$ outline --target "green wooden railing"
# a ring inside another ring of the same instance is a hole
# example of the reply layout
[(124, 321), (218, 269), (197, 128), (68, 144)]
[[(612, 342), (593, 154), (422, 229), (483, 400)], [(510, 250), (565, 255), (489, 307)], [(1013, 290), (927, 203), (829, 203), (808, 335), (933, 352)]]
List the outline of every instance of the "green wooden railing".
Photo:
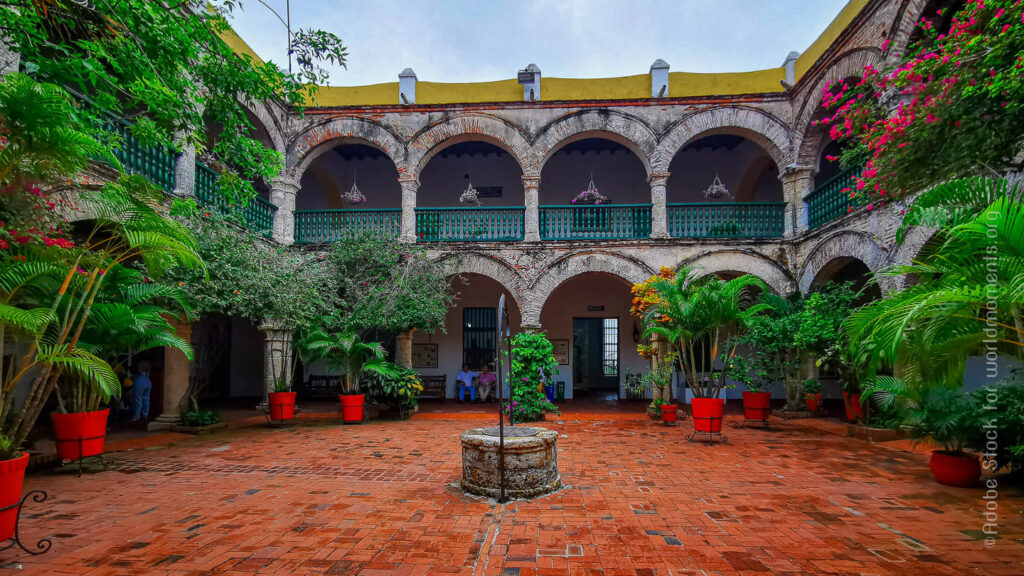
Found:
[[(236, 209), (228, 204), (224, 198), (216, 193), (216, 184), (219, 174), (199, 161), (195, 161), (195, 174), (194, 191), (197, 200), (204, 204), (216, 207), (222, 214)], [(241, 211), (243, 217), (247, 225), (254, 230), (268, 236), (272, 234), (274, 216), (278, 208), (273, 204), (258, 196), (254, 196)]]
[(846, 214), (856, 205), (849, 197), (849, 192), (841, 192), (846, 188), (851, 188), (853, 184), (852, 177), (861, 171), (861, 167), (854, 166), (846, 169), (823, 183), (819, 186), (805, 198), (808, 215), (808, 227), (812, 230)]
[(493, 208), (473, 207), (455, 207), (451, 208), (416, 208), (416, 233), (418, 241), (521, 241), (524, 236), (524, 207), (497, 207)]
[(539, 217), (540, 235), (542, 240), (579, 240), (636, 239), (649, 237), (651, 232), (651, 204), (623, 204), (621, 205), (573, 205), (541, 206)]
[(768, 238), (781, 237), (784, 232), (785, 202), (731, 202), (729, 203), (675, 203), (667, 205), (668, 230), (671, 237), (686, 238)]
[(176, 155), (173, 151), (141, 144), (131, 133), (128, 125), (119, 119), (111, 118), (107, 128), (121, 137), (121, 147), (114, 152), (126, 172), (140, 174), (167, 192), (172, 192), (175, 187), (175, 171)]
[(401, 209), (335, 209), (331, 210), (303, 210), (295, 211), (295, 244), (310, 244), (327, 243), (372, 233), (396, 238), (400, 232)]

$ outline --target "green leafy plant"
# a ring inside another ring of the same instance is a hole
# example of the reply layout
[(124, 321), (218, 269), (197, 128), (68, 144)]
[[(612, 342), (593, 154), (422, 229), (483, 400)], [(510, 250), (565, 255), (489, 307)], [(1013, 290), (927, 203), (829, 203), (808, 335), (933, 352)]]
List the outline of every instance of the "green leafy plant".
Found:
[(643, 388), (652, 390), (652, 395), (653, 399), (650, 408), (656, 409), (660, 415), (660, 405), (671, 402), (672, 398), (672, 380), (675, 370), (676, 354), (670, 350), (661, 361), (654, 364), (653, 369), (641, 377), (641, 381)]
[(736, 354), (730, 358), (724, 355), (720, 356), (720, 362), (722, 362), (724, 367), (722, 373), (724, 377), (744, 385), (749, 392), (759, 392), (770, 386), (770, 382), (764, 381), (767, 373), (763, 371), (759, 372), (755, 375), (751, 375), (751, 368), (743, 356)]
[[(558, 364), (553, 354), (553, 346), (550, 341), (543, 333), (524, 331), (516, 334), (512, 340), (512, 355), (510, 363), (509, 378), (510, 397), (505, 406), (506, 413), (513, 422), (520, 422), (540, 419), (545, 412), (558, 413), (558, 408), (547, 399), (544, 390), (545, 385), (552, 382), (553, 376), (558, 374)], [(508, 358), (507, 350), (502, 353)]]
[(207, 426), (219, 423), (222, 420), (219, 414), (210, 410), (198, 410), (196, 411), (190, 411), (182, 414), (181, 421), (184, 426), (195, 427)]
[(344, 394), (359, 394), (361, 390), (361, 383), (364, 373), (387, 378), (397, 378), (401, 373), (401, 368), (385, 359), (384, 346), (376, 342), (363, 342), (356, 333), (342, 334), (328, 334), (318, 330), (306, 336), (304, 345), (309, 359), (325, 359), (330, 370), (344, 371), (343, 390)]
[(822, 385), (818, 380), (813, 379), (809, 379), (804, 381), (802, 385), (802, 389), (805, 394), (816, 394), (820, 393)]
[(407, 411), (416, 407), (419, 394), (424, 390), (418, 372), (411, 368), (406, 368), (392, 364), (390, 372), (370, 374), (365, 380), (364, 387), (368, 395), (373, 401), (384, 404), (393, 409), (397, 409), (404, 416)]
[(975, 412), (974, 416), (983, 435), (975, 449), (983, 454), (983, 467), (990, 472), (1006, 469), (1019, 480), (1024, 468), (1024, 421), (1024, 371), (1014, 370), (1009, 376), (996, 384), (982, 387), (972, 393), (972, 400)]
[(646, 387), (644, 383), (642, 375), (633, 372), (631, 368), (627, 367), (624, 379), (624, 384), (628, 397), (632, 398), (637, 397), (641, 397), (644, 392)]
[(975, 398), (959, 391), (945, 388), (934, 388), (927, 391), (921, 403), (909, 413), (909, 421), (912, 437), (919, 441), (926, 439), (940, 445), (947, 451), (958, 454), (962, 454), (981, 446), (984, 432), (978, 419), (977, 403)]

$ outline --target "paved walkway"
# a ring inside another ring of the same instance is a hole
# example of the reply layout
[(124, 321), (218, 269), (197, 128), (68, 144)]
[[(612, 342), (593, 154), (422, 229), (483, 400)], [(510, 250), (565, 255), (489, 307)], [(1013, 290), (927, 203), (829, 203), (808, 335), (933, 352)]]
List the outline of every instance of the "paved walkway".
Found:
[(684, 442), (689, 422), (672, 429), (629, 413), (580, 414), (544, 425), (560, 430), (559, 457), (565, 489), (547, 497), (501, 505), (463, 495), (456, 486), (461, 469), (459, 432), (492, 421), (488, 415), (463, 412), (449, 417), (435, 411), (406, 421), (349, 426), (308, 418), (292, 429), (249, 426), (202, 438), (164, 437), (173, 444), (110, 454), (116, 469), (76, 478), (70, 469), (29, 476), (26, 488), (48, 490), (52, 499), (27, 509), (23, 535), (30, 540), (52, 536), (53, 551), (36, 558), (10, 551), (0, 553), (0, 562), (23, 562), (23, 570), (0, 570), (1, 574), (180, 575), (306, 574), (621, 575), (937, 575), (1024, 575), (1024, 492), (1002, 485), (999, 492), (1000, 538), (990, 550), (982, 543), (982, 491), (946, 488), (930, 480), (925, 455), (846, 438), (792, 421), (770, 431), (734, 428), (735, 415), (726, 420), (727, 444), (710, 446)]

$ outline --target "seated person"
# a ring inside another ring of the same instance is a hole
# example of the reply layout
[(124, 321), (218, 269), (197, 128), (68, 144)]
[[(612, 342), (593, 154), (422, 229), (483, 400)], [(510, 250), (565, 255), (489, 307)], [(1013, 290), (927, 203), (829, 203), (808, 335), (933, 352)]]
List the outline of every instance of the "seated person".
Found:
[(488, 365), (484, 365), (481, 372), (478, 377), (478, 385), (481, 401), (481, 402), (485, 402), (495, 394), (495, 388), (497, 381), (496, 375), (491, 372)]
[(464, 401), (464, 397), (466, 390), (470, 391), (471, 401), (476, 401), (476, 394), (473, 385), (473, 380), (476, 376), (476, 374), (470, 370), (468, 364), (464, 364), (461, 371), (456, 375), (456, 383), (458, 387), (458, 398), (460, 403)]

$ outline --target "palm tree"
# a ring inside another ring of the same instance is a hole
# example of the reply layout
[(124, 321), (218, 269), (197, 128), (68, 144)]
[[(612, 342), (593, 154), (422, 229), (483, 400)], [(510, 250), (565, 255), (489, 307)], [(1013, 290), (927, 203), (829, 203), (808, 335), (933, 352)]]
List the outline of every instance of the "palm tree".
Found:
[(726, 281), (713, 276), (695, 279), (691, 267), (679, 269), (674, 279), (658, 279), (651, 285), (657, 292), (660, 299), (649, 308), (645, 322), (645, 335), (660, 334), (676, 347), (687, 382), (695, 397), (702, 398), (717, 397), (725, 385), (721, 372), (723, 367), (717, 365), (721, 349), (730, 348), (724, 355), (727, 360), (735, 354), (736, 346), (735, 337), (742, 333), (756, 314), (772, 309), (769, 305), (761, 303), (745, 306), (752, 288), (757, 288), (766, 293), (767, 288), (763, 281), (751, 275), (746, 275)]
[[(1015, 186), (986, 180), (975, 179), (950, 182), (926, 193), (922, 209), (912, 206), (908, 214), (916, 215), (910, 221), (941, 226), (934, 243), (911, 265), (894, 267), (880, 273), (888, 275), (914, 274), (917, 282), (855, 312), (845, 325), (851, 349), (869, 351), (868, 372), (863, 388), (883, 402), (915, 408), (925, 397), (928, 389), (936, 387), (961, 388), (966, 358), (981, 353), (996, 353), (1024, 360), (1024, 203)], [(881, 367), (888, 365), (897, 367), (897, 377), (878, 375)], [(965, 199), (955, 194), (961, 190)]]

